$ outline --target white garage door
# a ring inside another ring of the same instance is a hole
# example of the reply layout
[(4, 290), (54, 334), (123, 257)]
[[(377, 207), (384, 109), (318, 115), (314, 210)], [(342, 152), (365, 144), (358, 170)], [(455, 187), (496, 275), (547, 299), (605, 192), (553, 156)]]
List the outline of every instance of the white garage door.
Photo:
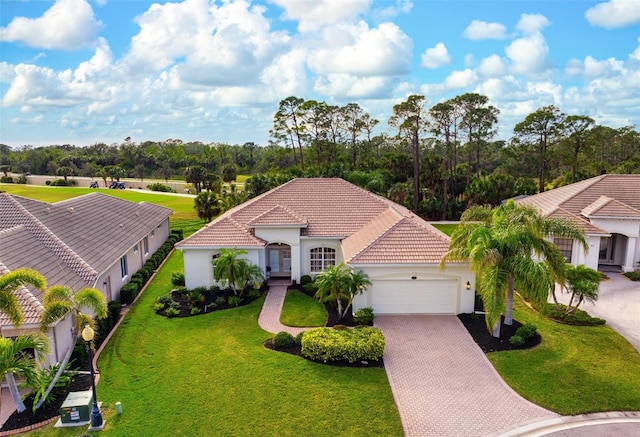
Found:
[(456, 314), (456, 296), (457, 282), (449, 280), (396, 280), (394, 281), (373, 281), (369, 291), (371, 295), (371, 303), (376, 314)]

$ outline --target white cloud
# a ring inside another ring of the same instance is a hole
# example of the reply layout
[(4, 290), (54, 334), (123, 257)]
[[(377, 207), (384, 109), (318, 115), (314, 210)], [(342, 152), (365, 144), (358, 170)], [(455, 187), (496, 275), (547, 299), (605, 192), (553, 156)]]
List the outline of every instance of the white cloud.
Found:
[(371, 0), (317, 0), (311, 1), (289, 0), (271, 0), (276, 4), (285, 10), (284, 17), (291, 20), (299, 21), (298, 30), (302, 32), (316, 31), (323, 26), (356, 19), (358, 15), (367, 11), (371, 4)]
[(435, 47), (426, 49), (425, 53), (422, 54), (421, 61), (421, 66), (425, 68), (432, 69), (451, 64), (453, 58), (450, 56), (446, 47), (442, 42), (438, 42)]
[(540, 14), (522, 14), (520, 19), (516, 26), (518, 30), (527, 35), (538, 33), (543, 28), (550, 25), (551, 23), (546, 17)]
[(506, 73), (507, 67), (503, 59), (495, 54), (483, 59), (477, 69), (478, 73), (486, 77), (497, 77)]
[(323, 33), (323, 39), (319, 44), (320, 48), (311, 51), (308, 58), (308, 65), (315, 72), (322, 75), (338, 73), (349, 74), (357, 76), (383, 76), (407, 74), (410, 70), (412, 46), (412, 41), (399, 27), (392, 23), (382, 23), (378, 27), (370, 29), (366, 23), (361, 22), (356, 25), (348, 25), (336, 26)]
[(16, 77), (15, 70), (15, 66), (3, 61), (4, 62), (0, 62), (0, 83), (9, 83)]
[[(402, 14), (409, 14), (413, 7), (413, 4), (411, 0), (395, 0), (395, 4), (392, 4), (382, 8), (377, 8), (372, 10), (371, 15), (378, 21), (384, 21)], [(385, 5), (389, 4), (389, 2), (384, 2)]]
[(609, 29), (617, 28), (640, 24), (640, 3), (636, 0), (611, 0), (607, 2), (601, 3), (588, 9), (585, 14), (586, 18), (591, 25), (602, 27)]
[(477, 20), (473, 20), (463, 32), (463, 36), (468, 39), (473, 40), (496, 39), (502, 39), (506, 38), (506, 28), (503, 24), (495, 22), (488, 22)]
[(629, 55), (630, 59), (632, 59), (640, 62), (640, 36), (638, 39), (639, 46), (634, 50), (634, 52)]
[(96, 38), (99, 30), (102, 28), (102, 24), (96, 20), (91, 6), (84, 0), (58, 0), (41, 17), (33, 19), (24, 17), (16, 17), (5, 27), (0, 29), (0, 41), (13, 42), (21, 42), (30, 47), (50, 49), (58, 49), (73, 50), (92, 45)]
[(543, 36), (539, 32), (535, 34), (515, 40), (505, 49), (507, 56), (512, 62), (511, 68), (514, 73), (521, 74), (539, 74), (544, 72), (550, 67), (550, 61), (548, 57), (549, 49)]
[(476, 72), (470, 69), (466, 69), (462, 71), (454, 71), (445, 79), (444, 84), (447, 89), (461, 89), (471, 87), (477, 83), (478, 79)]

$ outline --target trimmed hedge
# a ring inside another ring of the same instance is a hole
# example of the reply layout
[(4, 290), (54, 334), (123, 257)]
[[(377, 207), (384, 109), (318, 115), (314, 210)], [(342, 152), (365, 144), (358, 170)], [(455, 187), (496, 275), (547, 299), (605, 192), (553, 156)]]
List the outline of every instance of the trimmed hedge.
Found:
[(365, 327), (359, 327), (352, 329), (315, 328), (306, 331), (301, 341), (301, 354), (309, 359), (322, 362), (346, 360), (351, 363), (362, 360), (380, 360), (383, 356), (385, 345), (384, 335), (379, 328)]
[(120, 292), (120, 300), (122, 304), (127, 305), (131, 304), (134, 300), (138, 292), (138, 287), (136, 283), (130, 282), (121, 287)]

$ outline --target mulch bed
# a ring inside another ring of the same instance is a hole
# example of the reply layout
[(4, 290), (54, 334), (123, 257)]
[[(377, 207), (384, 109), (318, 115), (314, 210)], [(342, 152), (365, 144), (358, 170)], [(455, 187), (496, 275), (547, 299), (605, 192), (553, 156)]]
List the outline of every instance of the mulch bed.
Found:
[(515, 346), (509, 343), (509, 338), (515, 334), (516, 330), (523, 324), (514, 319), (513, 325), (504, 325), (504, 317), (502, 317), (501, 334), (500, 338), (493, 337), (487, 328), (484, 314), (459, 314), (458, 317), (475, 341), (485, 354), (491, 352), (513, 350), (533, 348), (541, 343), (541, 336), (537, 333), (532, 337), (526, 340), (523, 346)]
[[(171, 291), (171, 298), (180, 305), (179, 314), (174, 316), (179, 318), (210, 313), (216, 311), (228, 309), (237, 307), (228, 304), (229, 297), (235, 295), (231, 289), (223, 289), (215, 291), (208, 289), (202, 293), (202, 299), (198, 302), (191, 302), (187, 293), (181, 293), (175, 289)], [(247, 305), (259, 298), (261, 296), (251, 296), (245, 291), (238, 306), (242, 306)], [(197, 308), (201, 311), (197, 314), (191, 313), (192, 308)], [(161, 315), (166, 316), (164, 309), (156, 312)], [(214, 303), (213, 307), (210, 305)]]
[(91, 389), (91, 378), (89, 374), (79, 374), (74, 377), (72, 382), (68, 388), (64, 389), (55, 389), (51, 392), (55, 398), (52, 402), (46, 403), (34, 413), (32, 410), (33, 402), (33, 396), (29, 395), (24, 401), (26, 408), (24, 412), (20, 413), (14, 412), (8, 419), (0, 429), (0, 431), (5, 431), (17, 429), (42, 422), (53, 417), (59, 416), (59, 411), (69, 392), (84, 391)]

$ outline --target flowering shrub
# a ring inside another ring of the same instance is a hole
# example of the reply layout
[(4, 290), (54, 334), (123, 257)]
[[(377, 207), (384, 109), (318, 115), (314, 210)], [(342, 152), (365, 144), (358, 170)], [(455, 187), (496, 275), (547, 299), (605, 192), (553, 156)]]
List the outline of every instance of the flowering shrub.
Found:
[(365, 327), (358, 327), (354, 329), (337, 330), (330, 328), (317, 328), (306, 331), (301, 341), (302, 345), (301, 354), (311, 360), (323, 362), (345, 360), (351, 363), (361, 360), (380, 360), (384, 354), (385, 340), (382, 332), (379, 328)]

